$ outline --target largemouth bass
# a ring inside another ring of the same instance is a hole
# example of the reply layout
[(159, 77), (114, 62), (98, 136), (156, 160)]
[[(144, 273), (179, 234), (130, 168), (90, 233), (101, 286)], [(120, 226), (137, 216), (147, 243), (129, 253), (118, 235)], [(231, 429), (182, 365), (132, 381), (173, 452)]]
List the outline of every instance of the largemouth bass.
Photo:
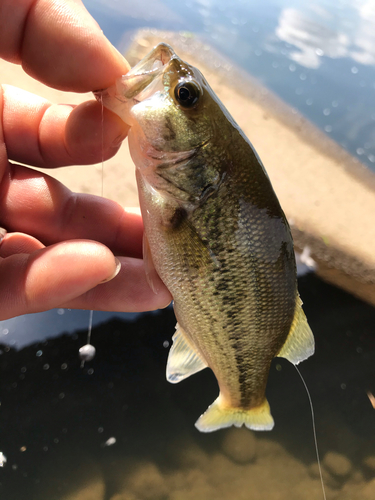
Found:
[(290, 229), (263, 165), (249, 141), (211, 89), (200, 71), (180, 59), (168, 45), (161, 43), (113, 86), (96, 94), (105, 106), (115, 112), (130, 126), (129, 147), (136, 169), (140, 203), (145, 228), (144, 253), (146, 273), (153, 288), (156, 272), (173, 295), (177, 324), (167, 364), (167, 380), (176, 383), (207, 367), (211, 368), (217, 379), (220, 391), (218, 398), (196, 422), (199, 431), (208, 432), (233, 425), (258, 430), (270, 430), (274, 424), (265, 392), (271, 361), (276, 356), (285, 357), (295, 365), (314, 353), (314, 339), (303, 311), (297, 289), (295, 257)]

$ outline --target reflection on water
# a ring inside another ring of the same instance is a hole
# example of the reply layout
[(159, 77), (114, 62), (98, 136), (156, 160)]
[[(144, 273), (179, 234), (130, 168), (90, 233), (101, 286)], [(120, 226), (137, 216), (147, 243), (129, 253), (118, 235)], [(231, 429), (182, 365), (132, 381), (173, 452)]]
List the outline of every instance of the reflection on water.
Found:
[(276, 31), (278, 38), (293, 46), (288, 53), (289, 58), (297, 62), (303, 66), (311, 68), (317, 68), (321, 65), (322, 61), (321, 57), (324, 55), (331, 58), (344, 57), (348, 55), (349, 37), (339, 29), (335, 30), (330, 26), (330, 21), (332, 16), (323, 9), (317, 9), (315, 5), (310, 4), (310, 16), (296, 9), (292, 8), (285, 8), (281, 13)]
[[(18, 351), (3, 344), (0, 359), (1, 380), (0, 449), (8, 459), (0, 472), (0, 498), (15, 500), (22, 498), (37, 500), (249, 500), (314, 500), (322, 498), (316, 463), (308, 399), (300, 379), (293, 366), (283, 359), (276, 359), (272, 366), (267, 394), (275, 421), (275, 428), (272, 432), (257, 433), (242, 429), (231, 429), (205, 435), (195, 430), (194, 421), (217, 395), (217, 383), (208, 369), (175, 386), (165, 380), (165, 365), (175, 321), (171, 308), (156, 314), (143, 314), (134, 321), (113, 319), (93, 329), (93, 340), (98, 352), (96, 358), (81, 370), (77, 349), (86, 342), (87, 329), (30, 345)], [(299, 286), (309, 320), (316, 336), (317, 352), (301, 368), (314, 402), (319, 443), (323, 464), (323, 471), (329, 499), (352, 500), (373, 499), (375, 470), (374, 410), (366, 392), (375, 394), (375, 339), (374, 335), (375, 309), (334, 288), (324, 284), (311, 275), (301, 278)]]
[(351, 5), (345, 6), (341, 3), (322, 2), (318, 5), (314, 3), (307, 3), (299, 9), (289, 7), (282, 10), (276, 32), (279, 39), (288, 43), (294, 47), (288, 52), (289, 57), (305, 67), (318, 68), (322, 63), (322, 56), (333, 58), (351, 58), (360, 64), (375, 65), (375, 0), (369, 0), (365, 2), (355, 2)]

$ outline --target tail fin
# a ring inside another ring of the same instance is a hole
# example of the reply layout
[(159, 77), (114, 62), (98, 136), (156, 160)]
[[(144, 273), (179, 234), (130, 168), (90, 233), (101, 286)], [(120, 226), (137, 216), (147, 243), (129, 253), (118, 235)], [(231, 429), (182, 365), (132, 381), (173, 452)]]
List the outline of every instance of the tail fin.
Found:
[(237, 408), (233, 408), (223, 405), (221, 396), (219, 396), (214, 402), (198, 420), (195, 425), (200, 432), (211, 432), (223, 428), (229, 427), (233, 425), (237, 427), (244, 425), (250, 429), (255, 430), (270, 430), (274, 427), (274, 422), (270, 412), (270, 408), (267, 399), (258, 407), (247, 410)]

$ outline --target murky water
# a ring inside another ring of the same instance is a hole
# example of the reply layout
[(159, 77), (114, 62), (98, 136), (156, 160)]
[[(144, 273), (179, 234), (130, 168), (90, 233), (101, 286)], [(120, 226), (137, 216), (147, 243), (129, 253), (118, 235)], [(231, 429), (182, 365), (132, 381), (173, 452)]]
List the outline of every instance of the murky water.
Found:
[[(217, 384), (211, 372), (206, 370), (177, 385), (168, 384), (165, 378), (165, 365), (175, 321), (171, 308), (157, 313), (144, 314), (135, 318), (122, 315), (94, 327), (92, 340), (97, 349), (97, 358), (81, 369), (77, 350), (86, 340), (86, 328), (30, 344), (18, 350), (9, 346), (18, 335), (12, 328), (1, 342), (0, 368), (1, 376), (0, 448), (8, 461), (0, 473), (0, 497), (9, 500), (25, 498), (36, 500), (166, 500), (215, 499), (313, 500), (322, 498), (316, 463), (308, 399), (300, 379), (293, 366), (283, 359), (276, 359), (272, 366), (267, 393), (276, 425), (272, 432), (257, 433), (242, 429), (231, 429), (206, 435), (195, 430), (194, 422), (218, 394)], [(375, 309), (309, 275), (301, 278), (299, 286), (305, 309), (316, 338), (316, 354), (300, 366), (314, 402), (319, 446), (323, 463), (323, 473), (329, 499), (360, 500), (373, 499), (375, 479), (375, 411), (368, 396), (375, 393)], [(30, 335), (38, 338), (37, 323), (28, 326)]]

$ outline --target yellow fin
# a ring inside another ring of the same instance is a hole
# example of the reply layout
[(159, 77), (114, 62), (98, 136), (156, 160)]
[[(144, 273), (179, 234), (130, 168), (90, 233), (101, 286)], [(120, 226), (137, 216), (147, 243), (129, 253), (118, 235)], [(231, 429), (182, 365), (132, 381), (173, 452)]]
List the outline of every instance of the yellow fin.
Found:
[(283, 357), (287, 359), (292, 363), (296, 365), (314, 354), (315, 344), (313, 334), (309, 326), (305, 315), (302, 308), (302, 301), (298, 295), (297, 297), (295, 313), (291, 328), (287, 338), (284, 344), (277, 355), (277, 357)]
[(274, 425), (274, 421), (271, 415), (268, 401), (265, 399), (262, 405), (248, 410), (228, 407), (223, 404), (221, 396), (219, 396), (214, 402), (198, 420), (195, 424), (196, 428), (202, 432), (212, 432), (220, 429), (229, 427), (233, 425), (237, 427), (244, 425), (250, 429), (259, 431), (272, 429)]
[(167, 380), (172, 383), (178, 383), (191, 375), (198, 372), (207, 367), (207, 364), (193, 344), (186, 339), (186, 335), (177, 322), (176, 327), (176, 331), (172, 338), (173, 340), (173, 344), (170, 350), (167, 363), (167, 371), (166, 369)]

